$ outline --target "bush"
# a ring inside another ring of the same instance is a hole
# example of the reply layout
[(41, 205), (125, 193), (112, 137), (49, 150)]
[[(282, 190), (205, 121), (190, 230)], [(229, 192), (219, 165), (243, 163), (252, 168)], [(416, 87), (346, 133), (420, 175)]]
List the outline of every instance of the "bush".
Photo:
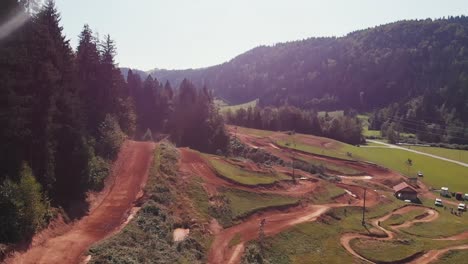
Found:
[(126, 137), (126, 136), (122, 131), (120, 127), (117, 119), (113, 116), (108, 114), (105, 119), (100, 125), (98, 131), (99, 129), (99, 139), (97, 143), (98, 154), (103, 157), (109, 159), (114, 159), (117, 155), (120, 148)]
[(109, 174), (110, 173), (110, 169), (109, 165), (105, 160), (100, 157), (93, 154), (88, 162), (88, 186), (93, 190), (99, 191), (100, 190), (104, 187), (104, 181)]
[(41, 185), (36, 180), (29, 165), (23, 164), (20, 174), (20, 179), (18, 183), (12, 181), (8, 179), (4, 181), (0, 187), (0, 209), (1, 213), (0, 218), (0, 242), (6, 242), (7, 243), (16, 242), (32, 235), (39, 229), (43, 227), (50, 218), (49, 211), (49, 205), (48, 201), (43, 194)]

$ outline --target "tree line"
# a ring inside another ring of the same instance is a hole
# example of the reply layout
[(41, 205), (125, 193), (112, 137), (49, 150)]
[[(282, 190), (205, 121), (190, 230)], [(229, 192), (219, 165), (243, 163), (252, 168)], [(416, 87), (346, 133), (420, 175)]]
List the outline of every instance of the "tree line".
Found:
[(117, 156), (120, 147), (126, 138), (142, 139), (144, 135), (148, 140), (158, 133), (165, 133), (180, 146), (188, 146), (207, 152), (224, 151), (228, 143), (228, 137), (224, 129), (223, 120), (213, 105), (213, 98), (206, 88), (199, 89), (185, 79), (178, 89), (173, 89), (168, 81), (163, 85), (150, 76), (143, 81), (136, 75), (130, 74), (126, 80), (115, 63), (116, 46), (111, 37), (98, 38), (89, 26), (85, 25), (79, 36), (79, 44), (74, 51), (59, 24), (61, 18), (52, 0), (40, 5), (35, 1), (4, 0), (0, 4), (0, 24), (4, 24), (16, 17), (25, 17), (24, 23), (0, 39), (0, 221), (0, 243), (11, 243), (29, 239), (35, 232), (46, 225), (56, 212), (55, 208), (62, 207), (69, 217), (81, 217), (87, 210), (85, 195), (88, 190), (100, 190), (110, 170), (110, 164)]
[[(176, 71), (158, 70), (154, 72), (159, 79), (180, 82), (183, 76), (189, 78), (199, 85), (205, 84), (214, 90), (214, 94), (235, 104), (250, 101), (259, 98), (262, 106), (280, 106), (286, 103), (305, 109), (313, 109), (317, 111), (330, 111), (340, 109), (356, 109), (360, 112), (370, 112), (387, 107), (395, 103), (402, 105), (417, 103), (413, 98), (420, 97), (423, 102), (422, 111), (413, 112), (409, 118), (424, 121), (427, 125), (440, 124), (431, 120), (437, 112), (447, 112), (455, 126), (462, 127), (468, 122), (468, 93), (466, 88), (468, 83), (468, 17), (461, 16), (438, 19), (430, 19), (401, 21), (354, 32), (342, 37), (314, 38), (277, 44), (273, 46), (260, 46), (236, 57), (228, 62), (208, 68)], [(439, 127), (428, 128), (432, 134)]]
[(229, 109), (226, 113), (226, 122), (230, 124), (252, 128), (276, 131), (293, 131), (301, 133), (310, 134), (331, 138), (351, 144), (360, 144), (364, 142), (362, 134), (362, 125), (360, 121), (356, 116), (355, 113), (350, 111), (348, 115), (330, 116), (327, 114), (321, 116), (316, 112), (309, 110), (305, 110), (292, 106), (283, 106), (279, 107), (257, 107), (245, 109), (241, 108), (234, 112)]

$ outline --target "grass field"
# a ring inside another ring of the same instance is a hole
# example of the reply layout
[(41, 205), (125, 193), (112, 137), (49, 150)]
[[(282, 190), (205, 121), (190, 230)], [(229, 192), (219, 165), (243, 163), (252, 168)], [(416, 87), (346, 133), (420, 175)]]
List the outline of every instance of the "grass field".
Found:
[(463, 162), (468, 163), (468, 151), (464, 150), (449, 149), (445, 148), (434, 147), (412, 146), (401, 146), (407, 148), (408, 148), (422, 152), (439, 156), (454, 160)]
[(275, 172), (267, 173), (261, 173), (249, 171), (229, 163), (219, 158), (214, 157), (209, 155), (204, 155), (216, 171), (220, 175), (241, 184), (250, 185), (270, 184), (274, 183), (278, 181), (291, 179), (292, 178), (284, 174)]
[[(418, 223), (408, 228), (402, 230), (404, 233), (420, 236), (432, 238), (446, 237), (455, 235), (463, 232), (468, 230), (468, 214), (464, 214), (460, 217), (454, 215), (450, 213), (450, 209), (445, 210), (439, 207), (434, 207), (433, 200), (422, 199), (424, 205), (431, 207), (435, 209), (439, 212), (439, 218), (432, 222), (426, 223)], [(447, 207), (456, 208), (453, 206), (447, 205)]]
[(337, 185), (331, 184), (327, 184), (327, 185), (323, 187), (319, 190), (313, 193), (313, 197), (312, 199), (315, 204), (321, 204), (333, 202), (332, 199), (337, 197), (338, 196), (346, 193), (344, 189), (336, 186)]
[(324, 111), (318, 112), (318, 116), (321, 117), (325, 117), (328, 112), (328, 114), (329, 117), (337, 117), (344, 116), (344, 111), (343, 110), (339, 110), (335, 111), (329, 111), (331, 112)]
[(299, 199), (290, 197), (270, 194), (261, 194), (238, 190), (230, 189), (223, 192), (225, 196), (229, 199), (233, 218), (241, 217), (258, 210), (264, 208), (275, 206), (279, 206), (290, 205), (297, 203)]
[[(292, 140), (280, 140), (276, 141), (276, 144), (283, 147), (295, 149), (305, 152), (321, 155), (332, 157), (334, 157), (344, 159), (351, 159), (347, 156), (346, 155), (346, 151), (341, 151), (338, 149), (331, 149), (323, 148), (318, 146), (314, 146), (301, 142), (298, 135), (294, 135), (294, 139), (295, 137), (294, 144), (291, 143)], [(337, 142), (337, 145), (340, 146), (344, 144), (345, 143)]]
[[(421, 170), (424, 174), (423, 181), (428, 185), (435, 188), (446, 187), (453, 191), (468, 192), (468, 169), (460, 165), (427, 156), (398, 149), (382, 148), (361, 148), (348, 145), (345, 145), (343, 149), (353, 153), (353, 157), (363, 160), (370, 161), (399, 172), (405, 175), (413, 177)], [(408, 166), (406, 160), (412, 159), (412, 166)]]
[(410, 212), (403, 214), (404, 215), (396, 214), (392, 215), (389, 219), (380, 224), (388, 229), (391, 225), (398, 225), (402, 224), (407, 221), (413, 220), (414, 219), (418, 216), (424, 214), (425, 210), (424, 208), (419, 208), (421, 209), (414, 210)]
[(466, 263), (466, 262), (468, 258), (468, 250), (453, 250), (455, 251), (451, 251), (441, 257), (438, 261), (434, 262), (434, 264), (445, 264), (462, 263)]
[(255, 129), (251, 128), (240, 127), (236, 127), (238, 132), (240, 133), (252, 135), (260, 137), (266, 137), (271, 136), (274, 132), (272, 131)]
[(351, 241), (351, 245), (356, 252), (368, 259), (370, 259), (376, 262), (389, 262), (401, 260), (421, 251), (427, 251), (431, 249), (439, 249), (454, 245), (458, 245), (466, 243), (466, 241), (438, 241), (411, 236), (400, 236), (400, 240), (384, 241), (380, 241), (365, 239), (358, 239)]
[(253, 107), (257, 106), (259, 100), (257, 99), (254, 100), (243, 104), (235, 105), (225, 105), (220, 107), (221, 112), (227, 112), (228, 110), (232, 110), (230, 111), (234, 112), (240, 109), (244, 109), (246, 110), (250, 107), (255, 108)]
[[(464, 193), (468, 193), (468, 168), (446, 161), (399, 149), (383, 148), (372, 148), (358, 147), (339, 142), (335, 143), (336, 149), (325, 149), (315, 146), (311, 146), (301, 142), (297, 136), (295, 145), (291, 145), (288, 141), (278, 141), (277, 144), (282, 146), (296, 149), (314, 154), (323, 155), (345, 159), (351, 159), (346, 153), (352, 153), (352, 159), (368, 161), (375, 163), (399, 172), (404, 175), (412, 177), (416, 176), (418, 171), (422, 171), (424, 175), (423, 181), (431, 187), (438, 188), (445, 186), (454, 191), (459, 191)], [(406, 160), (412, 159), (412, 166), (408, 166)]]
[(364, 172), (349, 167), (343, 166), (339, 166), (335, 164), (330, 162), (320, 161), (313, 159), (308, 159), (300, 157), (297, 157), (298, 159), (317, 167), (323, 167), (336, 173), (340, 175), (359, 175), (363, 173)]
[[(272, 263), (278, 264), (295, 263), (303, 264), (308, 263), (361, 263), (356, 260), (340, 245), (339, 241), (342, 234), (351, 232), (366, 233), (368, 231), (361, 226), (361, 207), (349, 207), (347, 208), (334, 208), (326, 214), (334, 217), (328, 217), (323, 221), (318, 221), (310, 223), (304, 223), (293, 227), (273, 237), (267, 238), (266, 244), (269, 245), (265, 253), (267, 259)], [(369, 209), (368, 215), (374, 217), (380, 216), (402, 205), (399, 201), (395, 201), (382, 206), (377, 206)]]

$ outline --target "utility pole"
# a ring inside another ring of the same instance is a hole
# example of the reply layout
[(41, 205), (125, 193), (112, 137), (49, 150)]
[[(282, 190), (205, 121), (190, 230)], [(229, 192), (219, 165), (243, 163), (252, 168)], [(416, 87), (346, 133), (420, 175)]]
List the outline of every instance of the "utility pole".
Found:
[(265, 237), (264, 228), (266, 221), (266, 220), (267, 219), (263, 218), (260, 223), (259, 228), (259, 241), (261, 253), (262, 257), (264, 254), (264, 241)]
[(364, 200), (363, 205), (362, 220), (362, 225), (365, 226), (365, 216), (366, 200), (366, 193), (367, 189), (365, 187), (364, 190)]
[(296, 155), (295, 151), (296, 147), (295, 136), (295, 132), (293, 132), (293, 149), (294, 147), (293, 154), (292, 167), (293, 179), (296, 184), (295, 169), (295, 163)]

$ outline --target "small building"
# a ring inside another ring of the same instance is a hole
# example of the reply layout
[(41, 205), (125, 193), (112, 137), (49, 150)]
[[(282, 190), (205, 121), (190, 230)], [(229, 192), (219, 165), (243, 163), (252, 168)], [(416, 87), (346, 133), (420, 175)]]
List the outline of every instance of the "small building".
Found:
[(395, 195), (398, 199), (405, 200), (409, 200), (414, 201), (418, 199), (417, 194), (418, 196), (418, 193), (416, 189), (405, 182), (403, 182), (393, 187), (394, 193), (395, 191)]
[(450, 197), (450, 195), (448, 187), (442, 187), (440, 193), (441, 196)]

